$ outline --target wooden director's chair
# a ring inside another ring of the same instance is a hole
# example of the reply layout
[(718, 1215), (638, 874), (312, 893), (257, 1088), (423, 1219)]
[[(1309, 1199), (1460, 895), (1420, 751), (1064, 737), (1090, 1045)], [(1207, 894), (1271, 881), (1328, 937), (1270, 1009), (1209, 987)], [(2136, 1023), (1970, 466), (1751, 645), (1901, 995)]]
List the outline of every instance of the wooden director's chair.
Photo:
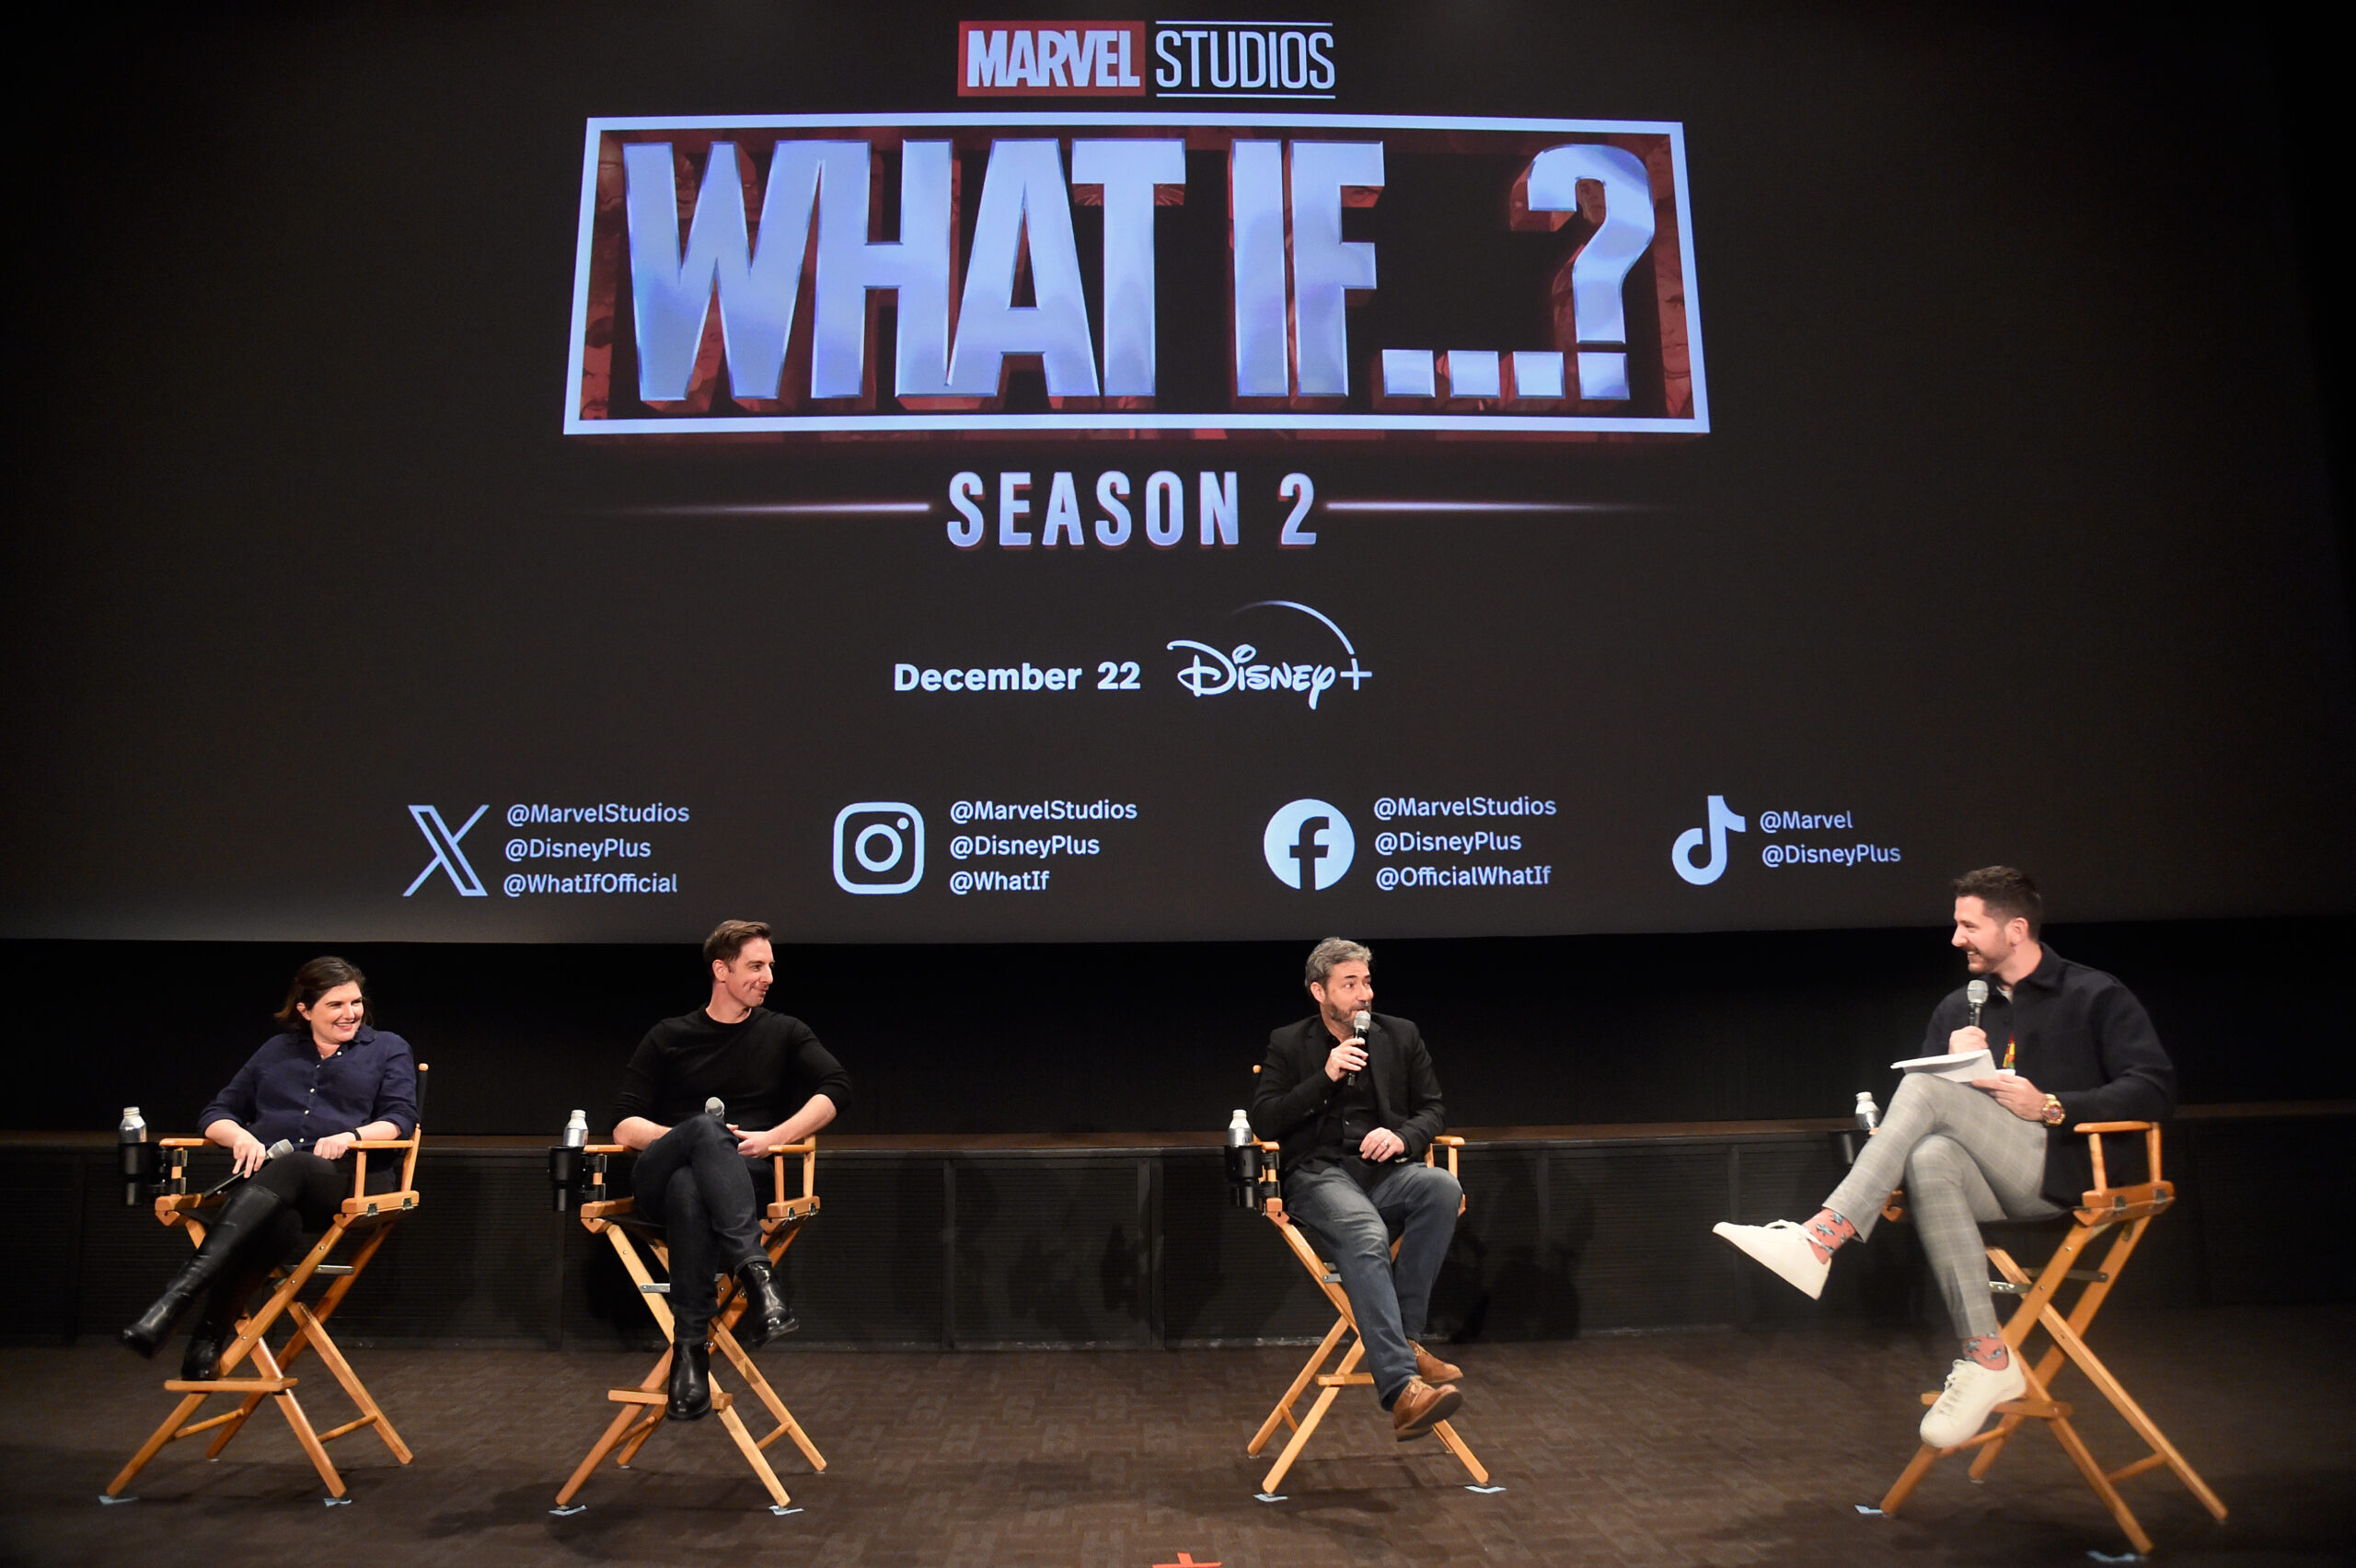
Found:
[[(824, 1472), (826, 1461), (731, 1332), (745, 1311), (746, 1300), (733, 1275), (722, 1278), (711, 1341), (779, 1424), (756, 1440), (734, 1408), (735, 1396), (719, 1388), (719, 1367), (712, 1368), (712, 1405), (722, 1425), (772, 1498), (772, 1514), (789, 1513), (790, 1498), (763, 1451), (782, 1436), (790, 1436), (815, 1471)], [(606, 1177), (611, 1157), (629, 1152), (623, 1145), (597, 1145), (583, 1149), (586, 1188), (578, 1213), (585, 1229), (606, 1237), (668, 1340), (675, 1341), (675, 1320), (666, 1298), (669, 1284), (654, 1282), (639, 1250), (642, 1244), (669, 1273), (669, 1254), (661, 1226), (636, 1216), (634, 1198), (606, 1197)], [(613, 1453), (617, 1468), (627, 1468), (665, 1419), (666, 1384), (676, 1345), (674, 1342), (637, 1387), (610, 1389), (606, 1397), (621, 1407), (557, 1495), (556, 1513), (570, 1515), (586, 1507), (572, 1501), (601, 1461)], [(772, 1157), (773, 1193), (761, 1222), (764, 1248), (773, 1268), (821, 1204), (814, 1193), (815, 1137), (779, 1147)], [(786, 1196), (787, 1157), (800, 1157), (801, 1195)]]
[[(217, 1459), (265, 1399), (273, 1400), (328, 1489), (329, 1505), (348, 1502), (346, 1488), (324, 1445), (364, 1427), (373, 1429), (400, 1464), (411, 1463), (412, 1454), (329, 1335), (327, 1325), (402, 1216), (420, 1205), (413, 1177), (423, 1134), (422, 1120), (407, 1139), (357, 1141), (353, 1189), (319, 1239), (300, 1259), (272, 1271), (271, 1295), (238, 1321), (236, 1338), (224, 1348), (213, 1380), (166, 1379), (163, 1387), (184, 1397), (101, 1493), (102, 1504), (135, 1501), (122, 1491), (149, 1461), (171, 1442), (219, 1428), (205, 1458)], [(183, 1228), (192, 1245), (202, 1245), (206, 1216), (226, 1199), (190, 1192), (186, 1170), (190, 1151), (213, 1146), (204, 1137), (160, 1139), (165, 1185), (153, 1208), (161, 1224)], [(293, 1392), (300, 1379), (286, 1375), (306, 1348), (313, 1348), (358, 1411), (356, 1418), (321, 1433), (316, 1430)], [(402, 1156), (398, 1189), (372, 1193), (366, 1190), (369, 1156), (396, 1151)], [(197, 1423), (187, 1420), (214, 1393), (237, 1399), (237, 1407)], [(264, 1336), (283, 1316), (293, 1320), (295, 1328), (280, 1351), (273, 1355)], [(314, 1306), (298, 1297), (315, 1276), (332, 1280)], [(421, 1062), (416, 1068), (416, 1101), (422, 1118), (429, 1067)], [(357, 1245), (345, 1263), (328, 1261), (347, 1239)], [(254, 1375), (233, 1375), (250, 1357)]]
[[(1338, 1271), (1320, 1258), (1311, 1241), (1287, 1214), (1274, 1180), (1279, 1151), (1277, 1144), (1254, 1139), (1265, 1162), (1258, 1210), (1276, 1229), (1289, 1250), (1338, 1313), (1337, 1318), (1246, 1447), (1248, 1456), (1263, 1453), (1280, 1424), (1293, 1429), (1292, 1435), (1263, 1482), (1260, 1496), (1272, 1498), (1344, 1387), (1373, 1385), (1373, 1375), (1357, 1369), (1365, 1351)], [(1447, 1421), (1436, 1423), (1431, 1430), (1472, 1476), (1474, 1485), (1487, 1486), (1491, 1475)], [(1425, 1164), (1431, 1165), (1444, 1146), (1449, 1175), (1456, 1175), (1462, 1137), (1443, 1135), (1426, 1150)], [(1295, 1405), (1313, 1382), (1320, 1389), (1305, 1417), (1295, 1417)], [(1323, 1369), (1346, 1333), (1351, 1342), (1330, 1370)], [(1394, 1258), (1401, 1241), (1393, 1239), (1392, 1248)]]
[[(2153, 1218), (2174, 1203), (2173, 1186), (2162, 1179), (2160, 1128), (2148, 1122), (2081, 1123), (2073, 1131), (2089, 1136), (2095, 1184), (2075, 1210), (2069, 1233), (2034, 1280), (2001, 1245), (1989, 1244), (1986, 1254), (2003, 1279), (1990, 1282), (1992, 1291), (2021, 1298), (2001, 1335), (2023, 1368), (2027, 1386), (2025, 1398), (1998, 1404), (1999, 1424), (1950, 1450), (1923, 1446), (1879, 1505), (1884, 1515), (1894, 1515), (1934, 1465), (1947, 1454), (1978, 1447), (1969, 1475), (1981, 1482), (2025, 1420), (2043, 1422), (2141, 1554), (2154, 1547), (2115, 1484), (2165, 1464), (2220, 1522), (2228, 1509), (2085, 1343), (2085, 1334)], [(2051, 1396), (2051, 1384), (2066, 1362), (2076, 1366), (2148, 1447), (2146, 1456), (2107, 1472), (2094, 1458), (2071, 1421), (2074, 1407)], [(2108, 1181), (2101, 1136), (2139, 1132), (2146, 1139), (2147, 1180), (2114, 1188)], [(2097, 1268), (2073, 1267), (2096, 1237), (2120, 1227)], [(2033, 1367), (2023, 1350), (2031, 1332), (2042, 1328), (2051, 1343)], [(2065, 1317), (2054, 1300), (2065, 1281), (2083, 1286)], [(1895, 1193), (1884, 1215), (1902, 1219), (1902, 1193)], [(1939, 1395), (1926, 1392), (1923, 1403), (1934, 1404)]]

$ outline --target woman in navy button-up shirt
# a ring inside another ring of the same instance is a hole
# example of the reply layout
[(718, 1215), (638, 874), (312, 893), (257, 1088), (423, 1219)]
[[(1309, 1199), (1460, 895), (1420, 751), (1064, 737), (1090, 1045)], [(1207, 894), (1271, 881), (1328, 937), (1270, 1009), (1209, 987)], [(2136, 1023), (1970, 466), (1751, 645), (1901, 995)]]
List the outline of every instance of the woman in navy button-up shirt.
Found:
[[(351, 1173), (341, 1165), (356, 1141), (407, 1137), (415, 1125), (415, 1068), (410, 1045), (398, 1036), (370, 1028), (362, 973), (343, 960), (322, 956), (299, 969), (279, 1019), (292, 1027), (266, 1043), (206, 1108), (201, 1120), (205, 1137), (230, 1149), (235, 1174), (246, 1178), (208, 1218), (204, 1243), (155, 1304), (120, 1335), (125, 1345), (151, 1357), (191, 1301), (209, 1289), (207, 1308), (191, 1335), (180, 1376), (196, 1382), (215, 1377), (218, 1355), (248, 1298), (305, 1233), (324, 1230), (350, 1189)], [(390, 1167), (371, 1173), (371, 1188), (387, 1188), (398, 1173)], [(283, 1139), (290, 1150), (271, 1159), (267, 1149)]]

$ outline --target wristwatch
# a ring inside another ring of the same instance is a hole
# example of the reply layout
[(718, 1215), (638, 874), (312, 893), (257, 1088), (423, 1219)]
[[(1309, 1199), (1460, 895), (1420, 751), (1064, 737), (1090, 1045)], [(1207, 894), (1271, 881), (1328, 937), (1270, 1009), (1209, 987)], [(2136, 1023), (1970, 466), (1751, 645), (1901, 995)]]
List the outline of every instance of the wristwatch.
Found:
[(2045, 1095), (2039, 1119), (2048, 1126), (2059, 1126), (2065, 1119), (2066, 1113), (2061, 1102), (2053, 1093), (2049, 1092)]

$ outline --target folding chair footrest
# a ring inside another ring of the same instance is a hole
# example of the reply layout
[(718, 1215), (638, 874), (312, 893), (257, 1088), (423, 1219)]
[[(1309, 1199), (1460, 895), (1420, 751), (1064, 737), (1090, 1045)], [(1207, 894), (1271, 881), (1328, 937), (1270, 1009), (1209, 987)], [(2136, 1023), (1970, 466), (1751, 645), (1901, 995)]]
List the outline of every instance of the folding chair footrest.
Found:
[(163, 1386), (167, 1391), (183, 1393), (255, 1393), (276, 1394), (296, 1387), (300, 1379), (293, 1378), (230, 1378), (205, 1380), (167, 1379)]
[[(633, 1389), (609, 1389), (607, 1397), (611, 1401), (645, 1406), (665, 1406), (669, 1403), (667, 1391)], [(734, 1394), (722, 1390), (714, 1390), (710, 1396), (714, 1412), (729, 1409), (734, 1401)]]
[(1319, 1387), (1372, 1386), (1374, 1379), (1370, 1373), (1353, 1372), (1343, 1374), (1319, 1374), (1314, 1380)]
[[(2043, 1401), (2024, 1399), (2001, 1401), (1992, 1408), (1992, 1414), (2044, 1419), (2070, 1419), (2074, 1413), (2074, 1406), (2065, 1401)], [(1926, 1392), (1921, 1396), (1921, 1402), (1926, 1407), (1935, 1405), (1941, 1395), (1937, 1392)]]

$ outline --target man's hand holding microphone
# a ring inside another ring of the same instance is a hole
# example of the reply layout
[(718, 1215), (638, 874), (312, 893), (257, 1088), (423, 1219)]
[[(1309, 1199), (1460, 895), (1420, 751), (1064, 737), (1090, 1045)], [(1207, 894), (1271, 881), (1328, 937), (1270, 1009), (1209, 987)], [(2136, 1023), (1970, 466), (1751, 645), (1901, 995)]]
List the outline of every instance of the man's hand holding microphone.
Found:
[[(1372, 1021), (1370, 1012), (1361, 1009), (1352, 1019), (1354, 1039), (1337, 1042), (1329, 1054), (1323, 1067), (1328, 1079), (1339, 1083), (1346, 1078), (1353, 1086), (1369, 1060), (1364, 1040)], [(1362, 1139), (1358, 1151), (1360, 1157), (1375, 1164), (1399, 1159), (1406, 1150), (1403, 1137), (1387, 1128), (1376, 1127)]]

